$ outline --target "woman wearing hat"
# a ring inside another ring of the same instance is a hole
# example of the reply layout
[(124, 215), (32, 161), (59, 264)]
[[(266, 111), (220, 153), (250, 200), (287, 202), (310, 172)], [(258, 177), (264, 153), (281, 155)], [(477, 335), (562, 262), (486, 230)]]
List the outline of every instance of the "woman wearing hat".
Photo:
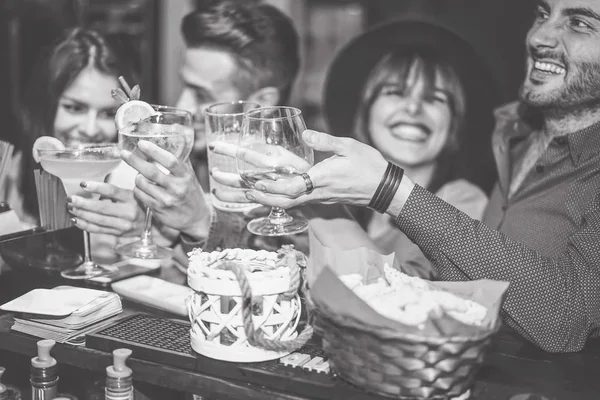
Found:
[[(328, 74), (325, 96), (325, 114), (333, 134), (340, 136), (351, 136), (378, 149), (387, 160), (403, 168), (411, 179), (475, 219), (481, 218), (487, 199), (485, 193), (477, 186), (465, 179), (464, 159), (459, 151), (469, 125), (467, 121), (467, 107), (481, 100), (474, 98), (477, 94), (463, 83), (464, 77), (478, 73), (481, 63), (457, 35), (432, 22), (405, 19), (370, 30), (350, 43), (336, 58)], [(361, 208), (353, 212), (378, 247), (386, 253), (395, 252), (397, 259), (405, 272), (433, 279), (433, 269), (418, 247), (396, 228), (389, 216)], [(491, 106), (487, 114), (492, 115)]]

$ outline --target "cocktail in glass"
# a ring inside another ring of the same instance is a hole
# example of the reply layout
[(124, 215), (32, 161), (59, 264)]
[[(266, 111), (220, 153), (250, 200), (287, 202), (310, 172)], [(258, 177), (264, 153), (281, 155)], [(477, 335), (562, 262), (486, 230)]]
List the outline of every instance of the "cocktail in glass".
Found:
[[(76, 195), (91, 198), (99, 198), (99, 195), (84, 191), (79, 184), (84, 181), (94, 181), (103, 182), (108, 174), (116, 168), (121, 161), (117, 144), (91, 144), (73, 148), (69, 148), (61, 150), (39, 150), (41, 167), (47, 172), (58, 177), (62, 182), (67, 196)], [(91, 258), (89, 231), (84, 231), (84, 262), (76, 268), (62, 271), (61, 275), (68, 279), (87, 279), (113, 270), (108, 267), (101, 266), (94, 263)]]
[[(189, 157), (194, 143), (194, 132), (192, 124), (192, 115), (186, 111), (164, 106), (152, 105), (157, 113), (119, 131), (119, 141), (121, 149), (134, 152), (140, 139), (151, 142), (174, 155), (179, 160), (183, 162)], [(125, 257), (145, 259), (163, 259), (168, 258), (173, 254), (171, 249), (155, 244), (152, 238), (151, 229), (152, 212), (150, 208), (146, 207), (145, 229), (140, 240), (117, 247), (117, 252)], [(168, 170), (157, 164), (162, 173), (169, 174)]]
[[(208, 166), (210, 169), (217, 168), (222, 172), (238, 174), (235, 158), (229, 156), (216, 153), (210, 149), (210, 145), (216, 141), (225, 142), (237, 145), (239, 140), (244, 114), (248, 111), (259, 108), (259, 104), (246, 101), (236, 101), (213, 104), (204, 111), (205, 115), (205, 130), (206, 134)], [(218, 209), (230, 212), (247, 212), (260, 205), (253, 203), (240, 203), (224, 202), (220, 200), (213, 194), (213, 190), (243, 191), (245, 189), (235, 189), (219, 183), (210, 176), (211, 201), (213, 206)]]
[[(306, 125), (300, 110), (292, 107), (278, 106), (260, 108), (248, 111), (244, 114), (236, 158), (237, 169), (241, 178), (252, 189), (259, 180), (274, 180), (287, 179), (299, 176), (309, 170), (314, 163), (314, 151), (303, 141), (302, 132), (306, 130)], [(253, 234), (261, 236), (281, 236), (294, 234), (302, 232), (308, 228), (308, 220), (300, 215), (294, 217), (290, 215), (281, 207), (272, 207), (269, 216), (251, 220), (247, 225), (247, 229)]]

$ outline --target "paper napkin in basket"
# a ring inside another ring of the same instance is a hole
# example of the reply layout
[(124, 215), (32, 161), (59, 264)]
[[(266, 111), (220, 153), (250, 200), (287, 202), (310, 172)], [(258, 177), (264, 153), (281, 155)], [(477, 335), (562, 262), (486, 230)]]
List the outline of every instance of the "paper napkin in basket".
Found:
[(310, 288), (326, 265), (337, 275), (359, 274), (364, 277), (364, 283), (371, 283), (384, 276), (383, 266), (386, 262), (391, 266), (394, 262), (394, 254), (383, 255), (371, 248), (361, 246), (358, 252), (356, 248), (346, 249), (339, 247), (331, 247), (323, 245), (318, 231), (311, 227), (308, 232), (310, 244), (310, 256), (306, 268), (306, 278)]
[[(427, 319), (423, 326), (408, 325), (386, 317), (377, 312), (342, 282), (338, 276), (353, 274), (359, 274), (366, 285), (385, 277), (384, 264), (393, 265), (394, 254), (384, 255), (370, 248), (363, 247), (350, 249), (323, 245), (318, 235), (323, 233), (312, 231), (310, 235), (310, 255), (307, 270), (308, 282), (312, 300), (317, 307), (324, 307), (334, 314), (351, 318), (372, 326), (426, 336), (473, 336), (492, 328), (499, 317), (499, 311), (508, 282), (485, 280), (462, 282), (426, 282), (433, 289), (444, 290), (463, 298), (474, 301), (487, 308), (487, 312), (482, 324), (477, 326), (465, 324), (445, 313)], [(330, 244), (337, 244), (330, 240)]]

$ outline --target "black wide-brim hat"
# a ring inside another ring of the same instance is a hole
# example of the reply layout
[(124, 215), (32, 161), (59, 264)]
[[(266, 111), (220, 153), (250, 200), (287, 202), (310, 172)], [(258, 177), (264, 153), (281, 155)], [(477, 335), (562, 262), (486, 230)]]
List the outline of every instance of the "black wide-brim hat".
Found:
[[(465, 90), (466, 104), (465, 128), (461, 135), (462, 149), (467, 161), (477, 155), (492, 159), (490, 134), (493, 128), (493, 109), (504, 95), (502, 64), (494, 47), (481, 36), (468, 37), (457, 28), (453, 28), (441, 21), (423, 15), (407, 15), (375, 26), (353, 39), (339, 51), (329, 68), (325, 79), (323, 110), (329, 133), (338, 136), (351, 136), (356, 112), (363, 89), (370, 72), (385, 54), (398, 48), (420, 46), (435, 49), (453, 66)], [(484, 168), (493, 169), (493, 164), (488, 163)], [(488, 186), (486, 182), (480, 186)]]

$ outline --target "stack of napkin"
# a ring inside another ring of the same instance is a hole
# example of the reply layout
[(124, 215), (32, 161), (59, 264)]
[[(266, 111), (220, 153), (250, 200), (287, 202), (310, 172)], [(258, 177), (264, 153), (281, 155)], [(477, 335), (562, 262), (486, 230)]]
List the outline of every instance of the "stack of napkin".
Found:
[(67, 286), (60, 286), (53, 289), (35, 289), (14, 300), (0, 306), (0, 310), (9, 311), (15, 313), (15, 322), (11, 329), (37, 337), (54, 340), (61, 343), (82, 344), (86, 333), (112, 321), (112, 318), (123, 311), (119, 294), (92, 289)]

